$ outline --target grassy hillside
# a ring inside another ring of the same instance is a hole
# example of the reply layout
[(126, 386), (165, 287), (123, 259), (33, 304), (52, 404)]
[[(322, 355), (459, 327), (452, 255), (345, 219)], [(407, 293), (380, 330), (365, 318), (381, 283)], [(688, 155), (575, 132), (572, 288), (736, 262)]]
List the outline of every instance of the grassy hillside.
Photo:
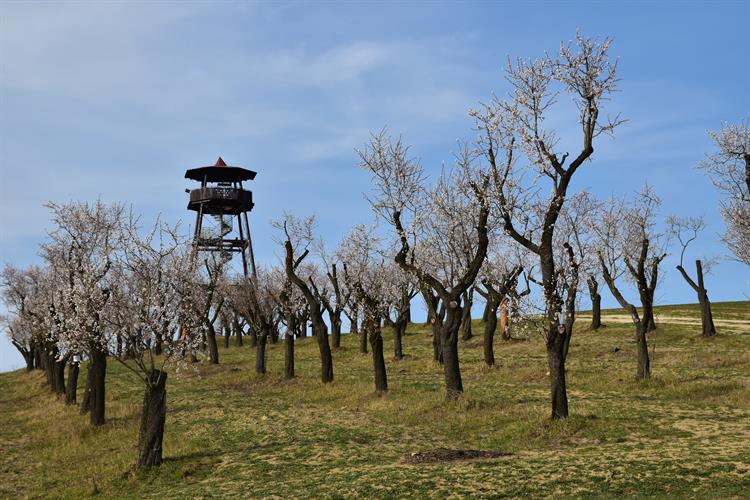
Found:
[[(142, 387), (132, 374), (112, 360), (108, 367), (107, 425), (93, 430), (85, 417), (50, 394), (40, 373), (13, 372), (0, 375), (0, 497), (77, 497), (98, 494), (104, 497), (275, 497), (531, 496), (572, 495), (607, 498), (615, 496), (745, 497), (750, 487), (750, 303), (716, 304), (716, 317), (746, 322), (710, 341), (698, 337), (699, 327), (663, 321), (651, 337), (653, 381), (635, 383), (636, 357), (631, 325), (614, 323), (596, 332), (589, 331), (584, 320), (578, 322), (567, 367), (571, 417), (565, 422), (550, 422), (544, 345), (541, 337), (496, 345), (497, 368), (483, 367), (480, 322), (474, 324), (475, 338), (460, 345), (465, 397), (457, 403), (444, 403), (442, 369), (431, 361), (431, 340), (420, 325), (412, 325), (404, 342), (407, 360), (387, 362), (390, 391), (385, 397), (373, 394), (371, 357), (358, 354), (355, 337), (344, 336), (342, 349), (334, 353), (335, 383), (325, 386), (319, 383), (317, 347), (312, 338), (298, 342), (297, 380), (283, 381), (283, 345), (270, 346), (268, 375), (259, 379), (253, 372), (254, 349), (247, 347), (221, 350), (221, 366), (196, 365), (196, 371), (169, 377), (165, 461), (160, 469), (137, 473), (134, 468)], [(499, 458), (418, 463), (411, 454), (444, 449), (512, 452)], [(663, 316), (696, 316), (695, 306), (678, 306)]]

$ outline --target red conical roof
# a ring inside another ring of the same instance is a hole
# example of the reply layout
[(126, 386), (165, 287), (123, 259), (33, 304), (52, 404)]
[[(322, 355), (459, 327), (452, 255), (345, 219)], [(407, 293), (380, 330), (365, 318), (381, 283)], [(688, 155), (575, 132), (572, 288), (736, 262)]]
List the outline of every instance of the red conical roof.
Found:
[(226, 167), (227, 165), (221, 157), (219, 157), (215, 165), (215, 167)]

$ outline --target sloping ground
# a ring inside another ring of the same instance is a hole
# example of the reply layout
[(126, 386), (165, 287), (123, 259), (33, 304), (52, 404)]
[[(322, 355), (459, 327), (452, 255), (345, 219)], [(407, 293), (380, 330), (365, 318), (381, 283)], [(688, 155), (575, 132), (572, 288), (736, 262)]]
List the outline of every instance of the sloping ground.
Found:
[[(727, 330), (736, 333), (750, 333), (750, 302), (722, 302), (711, 305), (714, 324), (718, 331)], [(693, 305), (670, 305), (655, 307), (655, 318), (658, 323), (666, 323), (678, 325), (688, 325), (700, 327), (701, 323), (700, 310)], [(630, 315), (621, 309), (602, 310), (602, 322), (633, 324)], [(588, 323), (591, 319), (591, 311), (582, 311), (577, 318)]]
[[(652, 336), (654, 380), (635, 383), (635, 349), (630, 325), (614, 324), (592, 333), (581, 320), (571, 346), (568, 381), (572, 417), (564, 422), (549, 422), (546, 357), (542, 338), (496, 345), (497, 368), (483, 367), (480, 337), (461, 344), (461, 359), (466, 393), (462, 402), (444, 403), (441, 368), (431, 362), (431, 343), (426, 331), (415, 325), (405, 339), (406, 360), (387, 362), (390, 391), (385, 397), (373, 394), (371, 358), (357, 353), (356, 339), (345, 335), (343, 349), (334, 354), (335, 383), (325, 386), (319, 383), (317, 349), (312, 338), (298, 342), (298, 379), (283, 381), (283, 345), (271, 346), (268, 363), (271, 372), (261, 379), (253, 373), (254, 350), (248, 347), (223, 349), (221, 366), (200, 365), (168, 383), (168, 413), (163, 467), (146, 473), (134, 471), (141, 389), (136, 379), (115, 362), (109, 362), (107, 423), (102, 429), (89, 428), (86, 417), (49, 394), (39, 373), (18, 372), (0, 374), (0, 497), (78, 497), (95, 494), (108, 498), (280, 497), (347, 497), (544, 496), (573, 495), (583, 497), (747, 497), (750, 483), (750, 334), (721, 330), (717, 339), (700, 339), (697, 327), (664, 322)], [(481, 334), (481, 325), (475, 321), (475, 334)]]

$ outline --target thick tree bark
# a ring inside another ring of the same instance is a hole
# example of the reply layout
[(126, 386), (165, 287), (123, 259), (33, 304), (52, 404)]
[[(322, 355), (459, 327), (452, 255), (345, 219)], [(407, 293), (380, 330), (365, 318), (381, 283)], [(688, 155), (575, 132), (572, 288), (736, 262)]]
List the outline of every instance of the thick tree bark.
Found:
[(636, 325), (636, 336), (638, 363), (636, 380), (644, 380), (649, 379), (651, 375), (650, 366), (650, 361), (647, 342), (647, 332), (646, 325), (642, 322), (638, 322)]
[(350, 322), (350, 333), (358, 335), (359, 333), (359, 327), (358, 323), (359, 319), (358, 316), (359, 308), (358, 304), (351, 307), (351, 315), (349, 316)]
[(24, 355), (24, 359), (26, 364), (26, 368), (28, 372), (34, 370), (35, 366), (36, 355), (36, 350), (32, 348), (32, 349), (29, 350), (28, 354)]
[(324, 383), (332, 382), (334, 378), (333, 367), (333, 363), (331, 351), (328, 340), (327, 327), (323, 320), (321, 312), (312, 315), (313, 334), (316, 338), (318, 344), (321, 361), (321, 381)]
[(692, 280), (682, 266), (678, 264), (677, 268), (690, 286), (697, 294), (700, 306), (701, 313), (702, 333), (702, 337), (712, 337), (716, 335), (716, 331), (712, 316), (711, 306), (705, 286), (701, 260), (696, 260), (697, 283)]
[(250, 338), (250, 346), (253, 347), (257, 347), (258, 335), (254, 326), (250, 325), (248, 332), (248, 334)]
[(231, 328), (227, 316), (222, 319), (222, 326), (224, 346), (225, 349), (229, 348), (230, 344)]
[(285, 337), (285, 378), (290, 379), (295, 377), (295, 361), (294, 357), (295, 355), (294, 351), (295, 347), (294, 345), (295, 341), (294, 335), (289, 330)]
[(341, 344), (341, 327), (342, 323), (340, 311), (336, 312), (335, 311), (332, 313), (329, 312), (329, 317), (331, 324), (331, 338), (332, 344), (334, 349), (339, 349)]
[(462, 340), (466, 341), (471, 339), (473, 335), (471, 320), (471, 310), (473, 303), (473, 299), (474, 291), (471, 287), (463, 296), (463, 313), (461, 326)]
[(162, 447), (166, 413), (166, 387), (167, 373), (159, 370), (152, 370), (148, 377), (148, 382), (146, 386), (143, 403), (139, 434), (138, 457), (138, 468), (144, 468), (158, 466), (162, 464)]
[(458, 348), (458, 341), (463, 309), (459, 304), (455, 306), (451, 305), (447, 311), (446, 317), (440, 329), (440, 335), (446, 390), (446, 400), (455, 400), (460, 398), (463, 392), (462, 380), (459, 363)]
[(243, 347), (243, 335), (242, 328), (239, 321), (235, 313), (233, 316), (232, 322), (234, 333), (236, 337), (236, 343), (238, 347)]
[(547, 343), (547, 349), (548, 365), (550, 376), (551, 399), (552, 409), (552, 419), (558, 419), (567, 418), (569, 414), (567, 393), (566, 386), (566, 371), (565, 366), (566, 356), (565, 337), (557, 332), (553, 336), (551, 331), (549, 338), (554, 341)]
[(83, 398), (80, 410), (82, 414), (89, 412), (91, 407), (91, 397), (93, 390), (93, 379), (94, 373), (91, 367), (91, 362), (89, 365), (87, 372), (86, 384), (84, 390)]
[(378, 392), (384, 392), (388, 390), (387, 381), (387, 376), (384, 358), (383, 347), (383, 341), (380, 326), (378, 325), (374, 325), (369, 334), (369, 338), (372, 350), (372, 354), (374, 373), (375, 390)]
[(106, 364), (106, 353), (98, 348), (93, 348), (90, 354), (91, 358), (88, 369), (92, 372), (90, 402), (90, 423), (95, 426), (99, 426), (105, 424), (105, 390)]
[(43, 368), (44, 368), (47, 383), (49, 387), (50, 391), (55, 392), (54, 370), (55, 362), (54, 363), (55, 356), (54, 352), (48, 348), (44, 356)]
[(257, 337), (256, 350), (255, 370), (257, 374), (266, 374), (266, 356), (267, 334), (263, 333)]
[(393, 323), (394, 345), (394, 357), (397, 361), (403, 359), (403, 336), (407, 327), (408, 322), (404, 313), (403, 317), (398, 318), (396, 322)]
[(212, 322), (208, 322), (206, 335), (209, 351), (210, 364), (219, 364), (219, 354), (217, 342), (215, 329)]
[(38, 370), (39, 370), (43, 369), (42, 364), (42, 349), (38, 347), (34, 349), (34, 368)]
[(63, 358), (62, 360), (54, 360), (53, 384), (53, 388), (55, 393), (59, 395), (63, 395), (66, 393), (65, 376), (65, 367), (67, 363), (67, 358)]
[(66, 404), (73, 405), (71, 404), (76, 404), (77, 390), (77, 384), (79, 372), (79, 363), (73, 362), (69, 364), (68, 377), (66, 392)]
[(494, 336), (497, 325), (497, 312), (498, 306), (497, 302), (489, 300), (487, 302), (488, 307), (486, 308), (488, 312), (486, 317), (483, 337), (484, 359), (487, 366), (494, 366), (495, 362), (494, 351)]
[(595, 330), (601, 327), (601, 296), (598, 292), (598, 284), (593, 276), (589, 276), (587, 281), (592, 307), (592, 318), (591, 329)]

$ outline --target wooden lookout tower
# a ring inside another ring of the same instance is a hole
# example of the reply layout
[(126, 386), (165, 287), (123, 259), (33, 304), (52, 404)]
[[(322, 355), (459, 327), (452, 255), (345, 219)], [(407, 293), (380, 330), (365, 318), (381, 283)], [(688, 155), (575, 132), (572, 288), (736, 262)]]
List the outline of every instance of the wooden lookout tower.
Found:
[[(250, 237), (250, 230), (247, 213), (253, 209), (252, 191), (243, 188), (243, 181), (254, 180), (256, 172), (242, 168), (227, 165), (220, 156), (215, 165), (186, 170), (185, 178), (201, 182), (201, 187), (192, 190), (186, 189), (189, 194), (188, 209), (197, 212), (194, 236), (194, 250), (196, 254), (201, 251), (218, 252), (226, 259), (230, 259), (233, 252), (241, 253), (244, 276), (248, 277), (248, 270), (246, 250), (250, 252), (250, 260), (254, 270), (254, 262)], [(235, 232), (233, 221), (237, 223)]]

